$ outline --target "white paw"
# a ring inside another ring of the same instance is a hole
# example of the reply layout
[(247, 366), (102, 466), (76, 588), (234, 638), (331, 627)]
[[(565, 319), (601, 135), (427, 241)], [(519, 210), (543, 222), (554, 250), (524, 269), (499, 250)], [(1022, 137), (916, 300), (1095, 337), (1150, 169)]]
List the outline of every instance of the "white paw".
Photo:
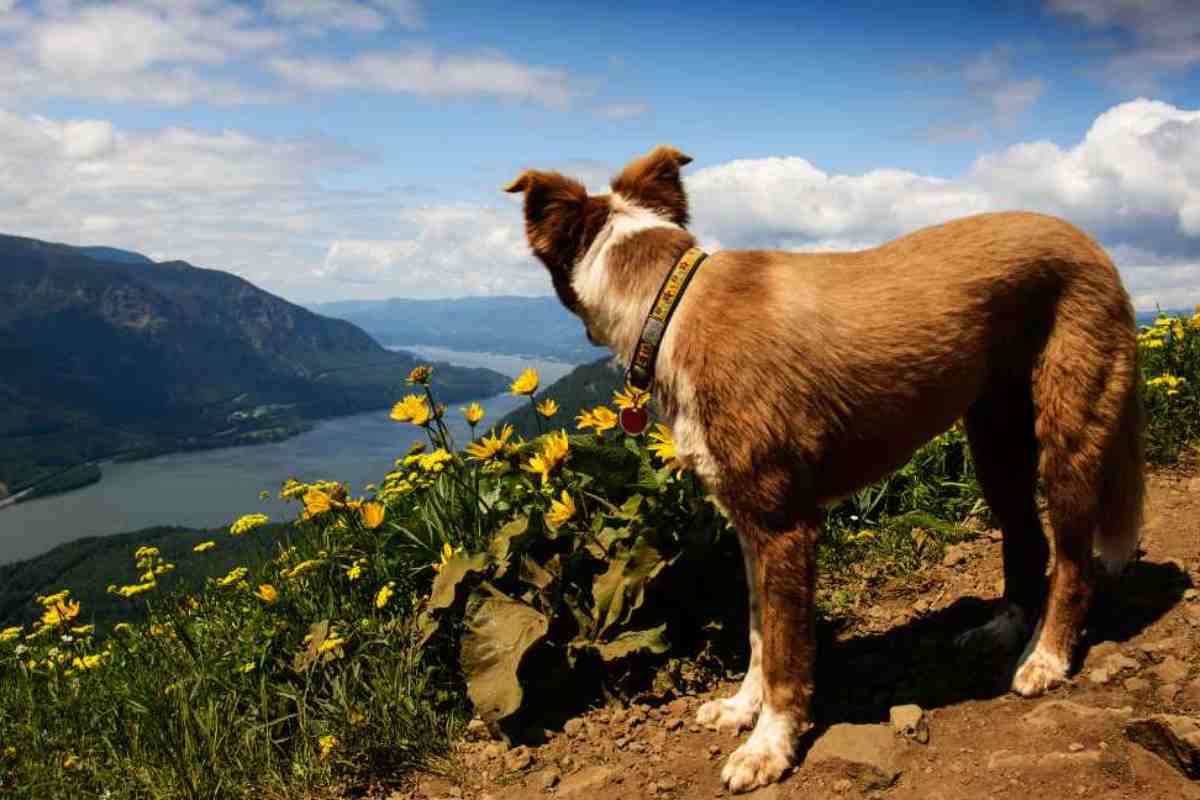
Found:
[(721, 773), (722, 780), (731, 792), (738, 793), (753, 790), (776, 782), (792, 767), (795, 757), (796, 727), (788, 716), (768, 711), (763, 712), (750, 738), (731, 754)]
[(1012, 690), (1025, 697), (1036, 697), (1066, 681), (1069, 666), (1066, 660), (1045, 651), (1039, 644), (1020, 661), (1012, 682)]
[(999, 613), (990, 621), (983, 625), (966, 631), (955, 638), (955, 645), (962, 649), (968, 649), (980, 652), (991, 652), (996, 651), (1015, 652), (1028, 640), (1029, 630), (1024, 614), (1018, 607), (1010, 606)]
[(732, 697), (705, 702), (698, 710), (696, 716), (697, 722), (711, 729), (736, 733), (753, 727), (759, 710), (759, 703), (750, 701), (739, 694)]

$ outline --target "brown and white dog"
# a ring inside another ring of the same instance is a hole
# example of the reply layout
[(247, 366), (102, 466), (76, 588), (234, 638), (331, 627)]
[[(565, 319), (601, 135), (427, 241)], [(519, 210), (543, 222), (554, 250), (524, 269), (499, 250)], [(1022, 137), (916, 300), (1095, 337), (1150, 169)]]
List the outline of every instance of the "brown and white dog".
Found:
[[(1142, 424), (1133, 311), (1114, 265), (1092, 238), (1060, 219), (1035, 213), (1006, 212), (975, 215), (920, 230), (870, 250), (838, 253), (719, 251), (698, 269), (664, 335), (656, 363), (655, 402), (672, 428), (679, 456), (728, 507), (741, 541), (750, 593), (750, 666), (736, 695), (703, 705), (698, 719), (708, 726), (754, 732), (728, 759), (721, 776), (732, 792), (745, 791), (777, 780), (794, 764), (798, 737), (809, 729), (813, 688), (815, 557), (825, 506), (904, 465), (915, 449), (963, 417), (983, 493), (1003, 530), (1005, 601), (993, 621), (958, 638), (967, 646), (1025, 646), (1010, 684), (1020, 695), (1037, 696), (1065, 680), (1093, 592), (1092, 543), (1109, 569), (1118, 570), (1135, 550), (1143, 500)], [(581, 184), (556, 172), (527, 170), (505, 190), (523, 193), (528, 244), (547, 268), (560, 300), (582, 319), (592, 340), (609, 346), (627, 364), (663, 278), (696, 241), (687, 228), (689, 209), (679, 170), (692, 159), (672, 147), (662, 146), (628, 164), (611, 182), (611, 193), (590, 197)], [(1053, 569), (1047, 583), (1049, 550), (1034, 500), (1041, 477), (1056, 545)]]

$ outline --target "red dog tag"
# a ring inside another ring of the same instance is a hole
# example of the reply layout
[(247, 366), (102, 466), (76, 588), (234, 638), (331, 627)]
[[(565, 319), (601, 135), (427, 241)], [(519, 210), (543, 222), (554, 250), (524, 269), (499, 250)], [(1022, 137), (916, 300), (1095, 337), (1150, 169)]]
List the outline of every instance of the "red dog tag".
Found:
[(619, 418), (620, 425), (626, 434), (633, 436), (637, 436), (644, 432), (648, 425), (649, 419), (649, 412), (643, 407), (639, 408), (629, 407), (621, 410)]

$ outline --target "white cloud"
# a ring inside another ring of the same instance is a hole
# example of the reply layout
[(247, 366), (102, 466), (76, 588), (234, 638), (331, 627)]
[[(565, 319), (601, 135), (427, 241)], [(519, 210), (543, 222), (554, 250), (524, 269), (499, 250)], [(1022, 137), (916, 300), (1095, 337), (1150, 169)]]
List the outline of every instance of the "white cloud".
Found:
[(397, 222), (413, 230), (411, 238), (386, 240), (339, 240), (331, 243), (323, 264), (312, 273), (317, 278), (371, 285), (373, 296), (437, 297), (502, 294), (547, 294), (549, 286), (545, 270), (531, 260), (520, 218), (510, 209), (500, 210), (476, 205), (428, 206), (397, 213)]
[(1154, 89), (1159, 76), (1180, 73), (1200, 63), (1200, 12), (1194, 0), (1046, 0), (1046, 6), (1052, 12), (1069, 19), (1078, 19), (1091, 28), (1106, 30), (1123, 30), (1133, 38), (1130, 44), (1118, 46), (1102, 72), (1108, 82), (1126, 91), (1141, 92)]
[(379, 31), (393, 22), (403, 28), (418, 29), (423, 26), (423, 7), (419, 0), (384, 0), (380, 2), (361, 2), (357, 0), (268, 0), (266, 5), (271, 14), (283, 21), (305, 23), (305, 33), (312, 35), (321, 35), (328, 29), (342, 29), (356, 31)]
[(1008, 47), (1000, 46), (983, 52), (965, 64), (962, 69), (962, 76), (971, 95), (989, 105), (994, 123), (1003, 126), (1012, 126), (1029, 109), (1033, 106), (1045, 91), (1045, 82), (1038, 78), (1019, 80), (1011, 77), (1011, 51)]
[(595, 112), (598, 116), (613, 120), (622, 120), (635, 118), (649, 113), (652, 109), (648, 104), (640, 102), (614, 103), (603, 105), (597, 108)]
[(1130, 287), (1144, 307), (1155, 297), (1171, 297), (1173, 306), (1200, 299), (1200, 111), (1186, 111), (1162, 102), (1139, 100), (1116, 106), (1099, 116), (1079, 143), (1065, 150), (1050, 142), (1026, 142), (979, 158), (963, 177), (950, 181), (897, 170), (875, 170), (859, 176), (827, 174), (800, 157), (789, 157), (736, 161), (700, 170), (686, 178), (698, 234), (725, 247), (777, 247), (791, 249), (823, 249), (831, 240), (874, 245), (917, 228), (980, 211), (1020, 208), (1057, 214), (1085, 228), (1111, 250), (1118, 265), (1129, 270)]
[(497, 53), (437, 56), (430, 48), (419, 48), (402, 53), (383, 51), (363, 53), (351, 59), (341, 61), (323, 58), (273, 58), (268, 64), (272, 71), (289, 82), (313, 89), (326, 91), (356, 89), (402, 93), (439, 98), (491, 97), (504, 100), (529, 101), (555, 108), (567, 107), (574, 93), (565, 70), (521, 64)]
[[(125, 131), (103, 119), (54, 119), (0, 111), (0, 231), (80, 244), (106, 244), (238, 273), (297, 302), (357, 297), (549, 294), (550, 281), (525, 244), (519, 201), (511, 196), (492, 205), (415, 205), (412, 198), (393, 191), (343, 193), (323, 187), (324, 173), (354, 164), (354, 155), (321, 142), (268, 139), (233, 130), (211, 134), (177, 126), (146, 132)], [(989, 209), (1023, 208), (1061, 215), (1097, 237), (1121, 268), (1139, 307), (1175, 307), (1200, 302), (1200, 110), (1185, 110), (1160, 102), (1140, 100), (1118, 105), (1101, 114), (1073, 147), (1030, 141), (980, 157), (963, 175), (950, 179), (893, 169), (876, 169), (860, 175), (832, 174), (797, 156), (737, 160), (700, 169), (686, 177), (698, 237), (709, 247), (838, 250), (867, 248), (921, 227)], [(599, 192), (616, 169), (596, 161), (543, 164), (586, 179), (590, 190)]]

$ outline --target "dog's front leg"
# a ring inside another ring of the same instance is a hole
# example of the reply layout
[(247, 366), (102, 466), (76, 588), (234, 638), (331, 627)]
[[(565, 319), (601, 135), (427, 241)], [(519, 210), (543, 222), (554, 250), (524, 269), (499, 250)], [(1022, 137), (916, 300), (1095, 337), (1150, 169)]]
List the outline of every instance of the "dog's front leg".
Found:
[(713, 729), (736, 732), (751, 728), (754, 724), (762, 703), (762, 638), (760, 596), (758, 585), (758, 568), (755, 545), (739, 532), (739, 541), (742, 552), (748, 593), (750, 658), (748, 668), (738, 691), (731, 697), (712, 700), (702, 705), (696, 714), (699, 723)]
[(755, 547), (762, 628), (762, 706), (757, 723), (749, 739), (731, 755), (722, 771), (722, 779), (732, 792), (748, 791), (778, 781), (795, 762), (798, 738), (811, 727), (810, 718), (815, 656), (815, 610), (816, 548), (822, 520), (820, 512), (814, 512), (783, 530), (772, 530), (767, 526), (749, 526), (741, 533)]

